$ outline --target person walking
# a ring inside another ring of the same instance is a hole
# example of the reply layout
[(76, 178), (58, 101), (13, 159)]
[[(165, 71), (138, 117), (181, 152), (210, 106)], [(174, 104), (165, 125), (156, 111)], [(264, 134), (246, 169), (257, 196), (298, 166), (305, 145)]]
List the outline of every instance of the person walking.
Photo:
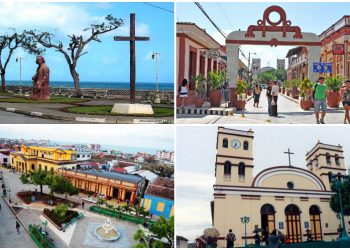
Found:
[(179, 95), (181, 99), (181, 108), (184, 108), (185, 99), (188, 97), (188, 83), (187, 79), (183, 79), (181, 86), (179, 88)]
[(344, 114), (344, 124), (346, 124), (348, 122), (350, 125), (350, 118), (349, 114), (350, 106), (350, 80), (346, 80), (345, 83), (344, 87), (340, 90), (341, 99), (345, 113)]
[(272, 97), (271, 93), (272, 87), (272, 80), (271, 80), (266, 90), (266, 96), (268, 100), (268, 113), (271, 117), (271, 103)]
[[(321, 76), (313, 87), (312, 91), (313, 95), (312, 96), (314, 104), (316, 121), (317, 124), (325, 124), (324, 119), (326, 114), (327, 106), (326, 100), (328, 87), (327, 86), (324, 82), (325, 78)], [(321, 113), (321, 118), (320, 116)]]
[(18, 221), (16, 221), (16, 230), (19, 235), (20, 233), (20, 225)]
[(84, 209), (84, 208), (85, 203), (83, 199), (81, 206), (82, 204), (82, 209)]
[(271, 116), (277, 117), (278, 116), (277, 107), (277, 102), (278, 98), (279, 88), (276, 82), (277, 81), (273, 81), (272, 83), (271, 94)]
[(236, 241), (236, 237), (234, 233), (233, 235), (232, 229), (229, 229), (229, 232), (226, 237), (226, 248), (233, 248), (234, 246), (234, 241)]
[(261, 89), (260, 85), (256, 84), (253, 90), (254, 101), (254, 105), (252, 106), (257, 107), (258, 107), (259, 103), (259, 101), (262, 89)]

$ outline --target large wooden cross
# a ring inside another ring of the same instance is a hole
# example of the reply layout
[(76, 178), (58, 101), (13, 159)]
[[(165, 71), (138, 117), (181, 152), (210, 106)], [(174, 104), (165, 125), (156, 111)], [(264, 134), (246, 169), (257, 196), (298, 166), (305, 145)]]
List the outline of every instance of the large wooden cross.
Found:
[(130, 17), (130, 35), (129, 37), (119, 36), (114, 37), (115, 42), (116, 41), (130, 41), (130, 103), (135, 103), (135, 92), (136, 72), (136, 59), (135, 42), (138, 41), (148, 41), (151, 39), (148, 37), (141, 37), (135, 36), (135, 14), (131, 12)]

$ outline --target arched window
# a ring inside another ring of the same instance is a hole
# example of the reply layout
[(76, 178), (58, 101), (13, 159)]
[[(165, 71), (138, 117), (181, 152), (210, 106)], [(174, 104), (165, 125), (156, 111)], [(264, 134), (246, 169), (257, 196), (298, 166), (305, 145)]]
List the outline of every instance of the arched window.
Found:
[(229, 139), (225, 138), (224, 137), (222, 145), (224, 149), (225, 148), (228, 148), (228, 140)]
[(42, 167), (41, 168), (41, 164), (39, 164), (39, 171), (41, 171)]
[(244, 141), (243, 145), (243, 149), (246, 150), (250, 149), (249, 148), (249, 142), (248, 141)]
[(35, 167), (33, 163), (31, 166), (31, 170), (35, 170)]
[(340, 159), (338, 154), (335, 154), (335, 161), (336, 165), (340, 165)]
[(287, 188), (290, 189), (294, 189), (294, 183), (290, 181), (288, 182), (287, 183)]
[(287, 233), (286, 235), (289, 239), (291, 243), (301, 242), (302, 241), (301, 230), (300, 213), (301, 213), (299, 209), (296, 205), (292, 204), (290, 204), (285, 208), (286, 224)]
[(310, 223), (310, 228), (313, 241), (314, 240), (322, 240), (322, 233), (321, 222), (321, 218), (320, 216), (321, 212), (318, 206), (317, 205), (313, 205), (309, 207)]
[(46, 165), (45, 166), (44, 168), (46, 172), (48, 169)]
[(239, 178), (244, 178), (245, 176), (245, 163), (241, 162), (238, 164), (238, 174)]
[(327, 163), (331, 163), (331, 157), (329, 153), (326, 153), (326, 161)]
[(231, 177), (231, 166), (232, 166), (231, 162), (227, 161), (224, 163), (224, 178), (226, 179), (230, 179)]

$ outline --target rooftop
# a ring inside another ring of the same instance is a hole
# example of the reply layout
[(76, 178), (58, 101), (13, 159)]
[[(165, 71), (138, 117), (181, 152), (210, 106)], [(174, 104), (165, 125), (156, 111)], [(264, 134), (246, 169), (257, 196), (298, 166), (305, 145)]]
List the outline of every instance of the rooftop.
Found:
[(110, 179), (114, 179), (118, 180), (125, 181), (133, 183), (138, 183), (144, 179), (143, 177), (137, 175), (122, 173), (117, 172), (113, 172), (99, 171), (94, 169), (90, 169), (88, 170), (66, 170), (69, 172), (75, 172), (92, 175)]
[(149, 185), (147, 189), (145, 194), (153, 196), (165, 198), (170, 200), (174, 200), (174, 180), (165, 178), (162, 178), (158, 177), (154, 183)]

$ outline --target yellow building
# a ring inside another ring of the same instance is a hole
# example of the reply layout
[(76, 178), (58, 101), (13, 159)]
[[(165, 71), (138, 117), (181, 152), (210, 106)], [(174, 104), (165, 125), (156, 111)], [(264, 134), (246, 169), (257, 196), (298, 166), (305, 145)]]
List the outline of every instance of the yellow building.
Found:
[[(254, 136), (252, 131), (243, 131), (219, 127), (217, 137), (216, 174), (216, 181), (214, 187), (214, 200), (212, 206), (213, 226), (220, 231), (219, 246), (225, 246), (225, 238), (230, 228), (235, 233), (237, 240), (234, 245), (242, 246), (245, 240), (244, 227), (241, 221), (241, 217), (247, 216), (251, 219), (247, 225), (247, 238), (248, 244), (254, 244), (254, 229), (260, 228), (269, 232), (276, 228), (293, 242), (306, 241), (306, 229), (310, 230), (314, 240), (332, 240), (338, 237), (339, 220), (336, 215), (331, 209), (329, 204), (331, 193), (328, 172), (345, 174), (345, 167), (342, 147), (318, 142), (306, 155), (307, 169), (293, 166), (278, 166), (266, 168), (255, 176), (253, 176), (253, 142)], [(347, 232), (349, 229), (348, 218), (345, 217)]]
[(97, 194), (106, 196), (108, 198), (115, 199), (121, 201), (129, 201), (134, 204), (136, 203), (136, 197), (137, 197), (143, 194), (145, 187), (145, 178), (138, 175), (128, 174), (124, 173), (114, 172), (99, 171), (94, 169), (86, 170), (74, 170), (62, 169), (58, 172), (70, 180), (74, 186), (78, 188), (82, 191), (91, 191)]
[(12, 168), (19, 172), (26, 173), (32, 171), (37, 171), (40, 169), (48, 171), (54, 170), (53, 171), (57, 172), (59, 168), (75, 168), (77, 164), (76, 157), (76, 151), (72, 150), (65, 150), (58, 148), (50, 147), (30, 146), (22, 145), (19, 151), (10, 153), (11, 164)]

